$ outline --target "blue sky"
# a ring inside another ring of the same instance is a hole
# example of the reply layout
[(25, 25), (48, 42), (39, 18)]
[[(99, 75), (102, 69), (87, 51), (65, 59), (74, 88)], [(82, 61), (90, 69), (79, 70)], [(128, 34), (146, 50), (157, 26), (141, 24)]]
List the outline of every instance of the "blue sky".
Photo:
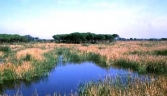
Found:
[(167, 0), (0, 0), (0, 33), (15, 34), (25, 35), (28, 34), (42, 38), (52, 38), (53, 35), (58, 34), (64, 34), (74, 32), (91, 32), (99, 34), (118, 34), (122, 37), (129, 38), (133, 37), (134, 38), (167, 38)]

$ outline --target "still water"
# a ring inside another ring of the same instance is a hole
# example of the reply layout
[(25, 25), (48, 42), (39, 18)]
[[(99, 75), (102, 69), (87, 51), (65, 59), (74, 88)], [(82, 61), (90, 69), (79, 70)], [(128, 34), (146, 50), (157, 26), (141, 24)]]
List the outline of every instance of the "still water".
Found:
[(129, 71), (124, 69), (118, 69), (113, 67), (107, 68), (103, 68), (94, 63), (89, 61), (78, 63), (63, 63), (61, 59), (61, 57), (56, 67), (51, 71), (47, 77), (45, 77), (38, 79), (34, 79), (33, 81), (26, 83), (22, 81), (16, 82), (15, 82), (12, 84), (7, 84), (0, 87), (0, 94), (6, 94), (10, 95), (18, 93), (17, 92), (22, 94), (26, 96), (30, 96), (36, 93), (38, 93), (39, 96), (43, 96), (49, 94), (53, 95), (54, 93), (55, 92), (61, 94), (67, 93), (65, 94), (67, 94), (71, 92), (76, 92), (77, 90), (78, 85), (83, 82), (87, 82), (93, 80), (98, 80), (104, 78), (105, 78), (106, 75), (110, 74), (110, 76), (118, 76), (116, 75), (125, 76), (130, 75), (134, 76), (138, 76), (138, 74), (136, 73), (129, 73)]

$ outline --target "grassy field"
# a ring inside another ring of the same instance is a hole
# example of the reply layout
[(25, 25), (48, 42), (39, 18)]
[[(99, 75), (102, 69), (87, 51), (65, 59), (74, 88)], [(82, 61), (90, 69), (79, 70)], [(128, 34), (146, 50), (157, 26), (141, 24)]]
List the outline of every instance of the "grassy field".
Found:
[(126, 68), (130, 68), (137, 71), (142, 73), (143, 72), (158, 73), (162, 73), (162, 74), (167, 72), (167, 42), (156, 42), (142, 41), (128, 42), (124, 41), (126, 42), (116, 42), (112, 44), (106, 45), (96, 45), (84, 46), (80, 46), (76, 49), (82, 50), (80, 51), (88, 53), (90, 52), (94, 53), (99, 54), (102, 56), (106, 57), (106, 58), (107, 65), (115, 65)]
[(149, 76), (153, 79), (149, 82), (143, 82), (138, 79), (132, 81), (128, 81), (128, 86), (121, 86), (121, 82), (119, 82), (119, 77), (117, 86), (112, 84), (112, 79), (106, 79), (99, 82), (90, 82), (84, 85), (85, 86), (79, 93), (80, 96), (103, 96), (110, 95), (114, 96), (121, 95), (125, 96), (130, 95), (128, 96), (135, 95), (140, 96), (146, 95), (153, 96), (157, 95), (159, 96), (163, 96), (167, 95), (167, 77), (165, 76), (167, 73), (167, 41), (119, 41), (108, 44), (61, 44), (49, 43), (43, 44), (45, 43), (11, 44), (0, 44), (0, 83), (3, 83), (7, 81), (18, 80), (27, 80), (29, 81), (35, 77), (39, 77), (41, 76), (48, 75), (50, 70), (55, 67), (58, 55), (64, 55), (64, 62), (69, 61), (77, 62), (81, 62), (85, 60), (89, 61), (89, 60), (94, 62), (103, 67), (107, 67), (112, 66), (131, 69), (140, 73), (145, 73), (157, 74), (156, 78)]

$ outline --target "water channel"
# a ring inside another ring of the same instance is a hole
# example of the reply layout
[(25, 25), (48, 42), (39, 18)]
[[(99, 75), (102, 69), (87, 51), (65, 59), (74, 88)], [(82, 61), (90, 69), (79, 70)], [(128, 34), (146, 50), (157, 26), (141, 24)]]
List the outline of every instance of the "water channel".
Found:
[(71, 92), (77, 92), (78, 85), (82, 82), (88, 82), (92, 80), (96, 81), (97, 80), (104, 78), (109, 74), (111, 76), (118, 76), (116, 75), (127, 77), (125, 76), (131, 75), (135, 77), (139, 76), (138, 75), (137, 73), (133, 72), (130, 73), (129, 71), (124, 69), (111, 67), (109, 68), (103, 68), (99, 66), (93, 62), (87, 61), (79, 63), (70, 63), (68, 62), (64, 63), (62, 62), (62, 58), (63, 57), (59, 58), (58, 64), (56, 66), (50, 73), (48, 73), (49, 75), (45, 77), (39, 79), (39, 78), (32, 80), (34, 81), (28, 82), (21, 81), (17, 82), (9, 83), (0, 86), (0, 94), (6, 94), (10, 95), (15, 94), (18, 92), (26, 96), (30, 96), (33, 94), (38, 93), (39, 96), (44, 96), (47, 94), (51, 94), (51, 95), (55, 93), (63, 94), (65, 93), (67, 94)]

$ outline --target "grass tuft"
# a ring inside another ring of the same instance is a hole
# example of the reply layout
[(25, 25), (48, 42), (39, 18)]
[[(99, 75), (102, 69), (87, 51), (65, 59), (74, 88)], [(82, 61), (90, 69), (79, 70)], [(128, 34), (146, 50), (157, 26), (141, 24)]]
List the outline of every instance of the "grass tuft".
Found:
[(120, 59), (116, 61), (115, 62), (114, 64), (118, 66), (120, 66), (124, 68), (128, 68), (132, 69), (136, 71), (139, 70), (139, 66), (140, 67), (138, 63), (133, 61), (129, 61), (124, 59)]
[(151, 63), (147, 64), (147, 66), (146, 71), (150, 73), (162, 74), (166, 74), (167, 72), (167, 64), (165, 62), (155, 63), (157, 64), (153, 63), (149, 62)]
[(11, 50), (12, 49), (8, 46), (0, 46), (0, 51), (5, 52), (10, 52)]
[(16, 76), (15, 72), (13, 70), (9, 69), (5, 69), (3, 75), (4, 80), (9, 80), (10, 81), (15, 80)]
[(162, 49), (164, 50), (155, 50), (153, 53), (153, 54), (158, 55), (167, 56), (167, 49)]
[(26, 54), (25, 58), (22, 59), (25, 61), (29, 61), (33, 58), (32, 57), (30, 54)]

